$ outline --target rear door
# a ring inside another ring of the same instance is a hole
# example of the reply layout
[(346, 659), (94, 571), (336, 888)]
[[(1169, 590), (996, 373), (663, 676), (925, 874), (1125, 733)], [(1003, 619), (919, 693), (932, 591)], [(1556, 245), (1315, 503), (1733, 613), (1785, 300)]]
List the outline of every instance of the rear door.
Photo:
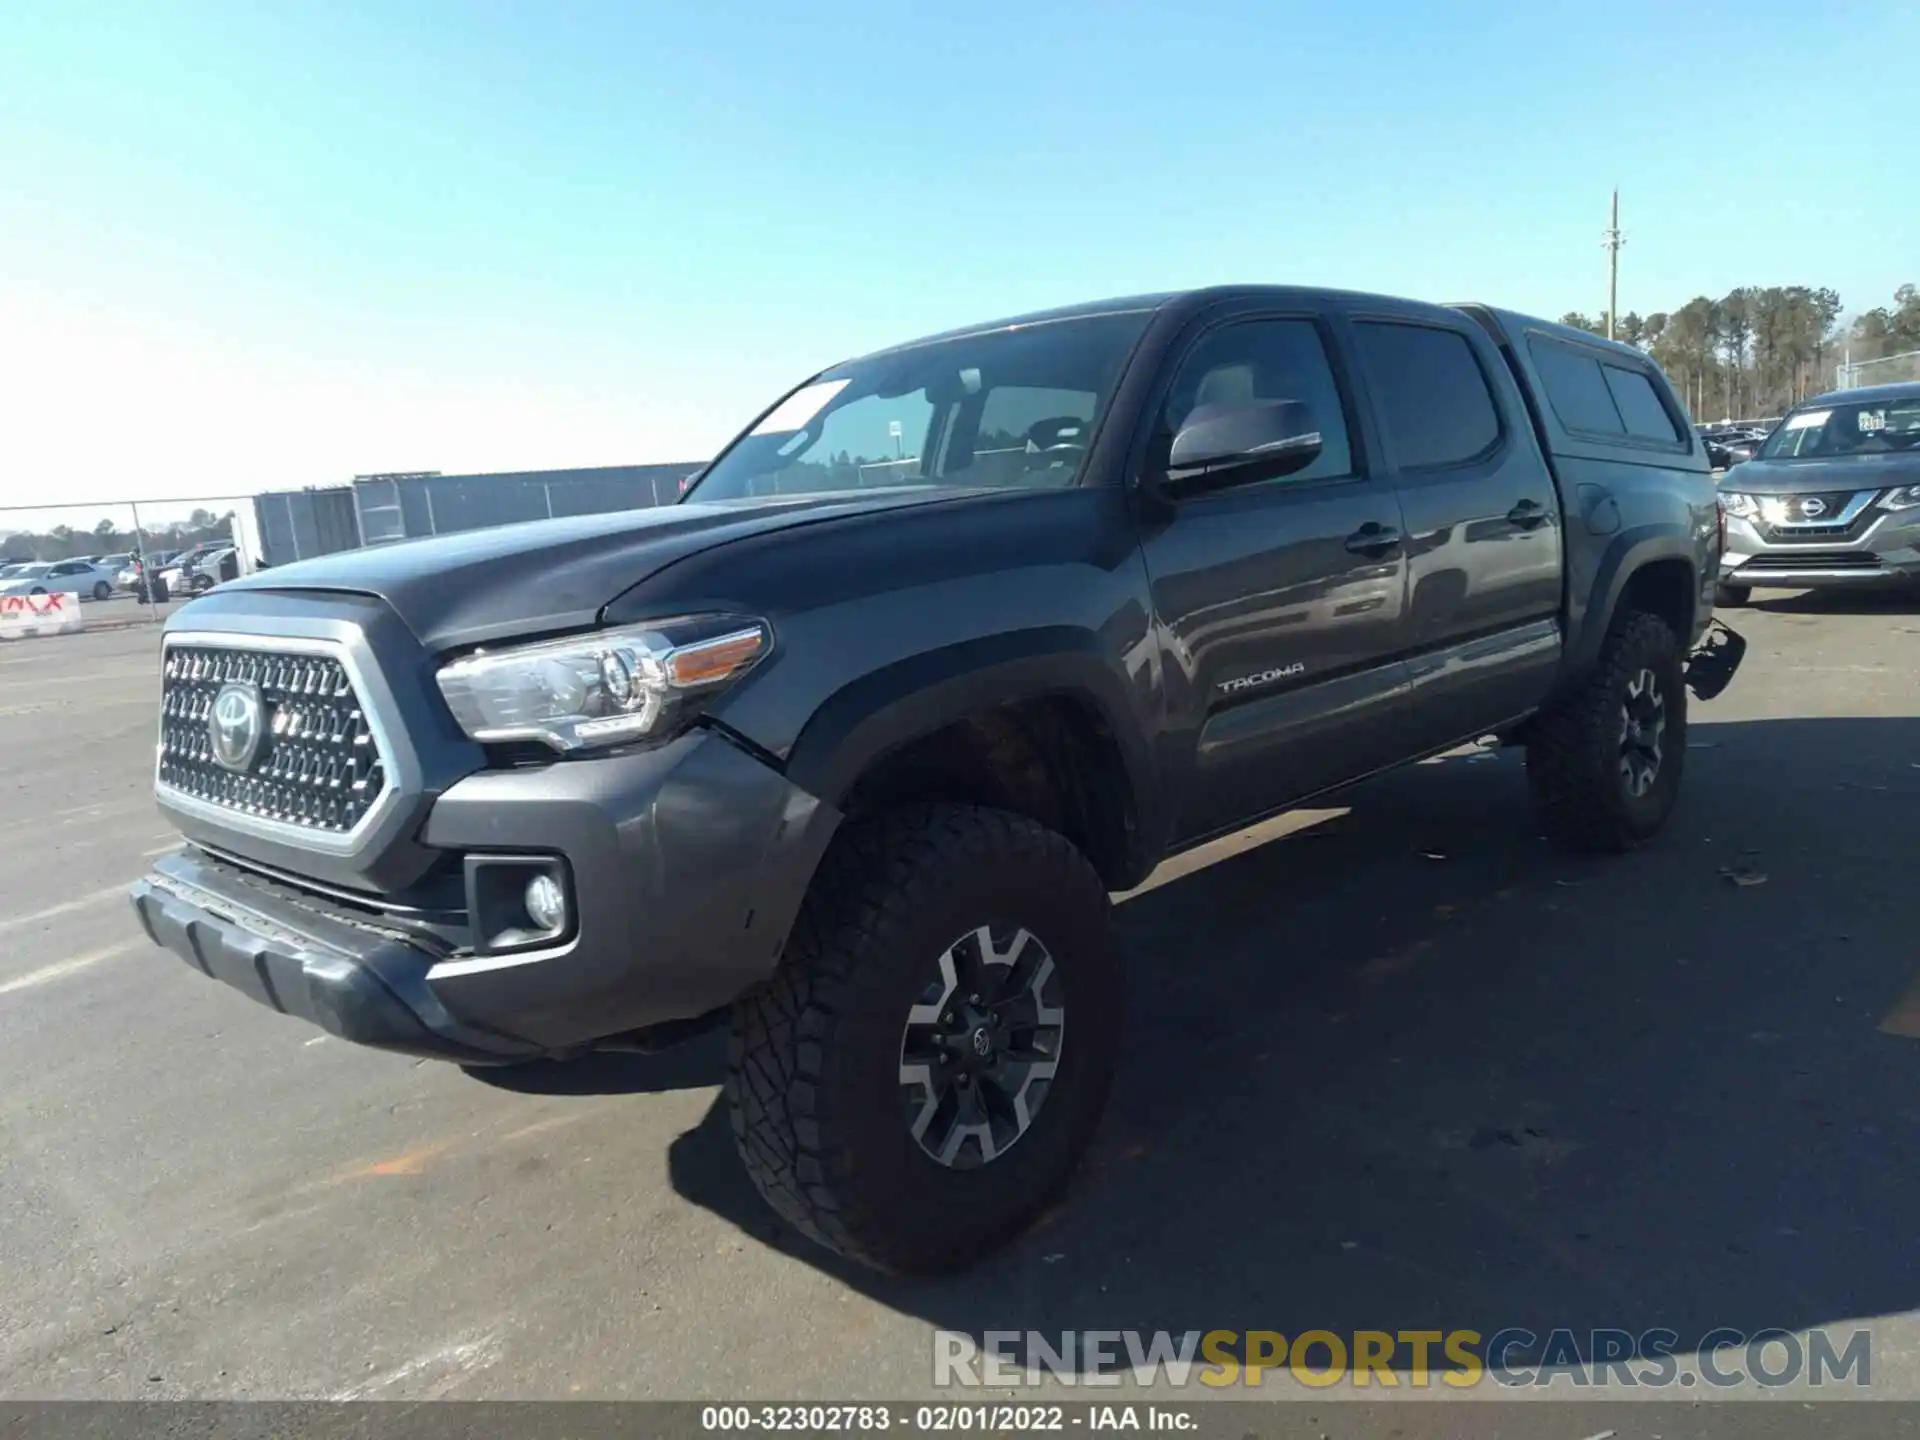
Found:
[(1150, 415), (1145, 464), (1163, 466), (1174, 431), (1196, 405), (1246, 399), (1294, 399), (1309, 405), (1323, 438), (1320, 457), (1297, 473), (1187, 500), (1143, 527), (1143, 550), (1166, 648), (1171, 731), (1192, 739), (1193, 771), (1176, 824), (1178, 841), (1190, 841), (1243, 824), (1309, 793), (1375, 769), (1397, 756), (1392, 720), (1406, 680), (1398, 660), (1405, 579), (1395, 487), (1371, 462), (1328, 319), (1316, 314), (1251, 311), (1216, 320), (1177, 350)]
[(1383, 458), (1395, 482), (1406, 529), (1409, 754), (1472, 737), (1529, 711), (1548, 690), (1559, 659), (1562, 582), (1562, 518), (1558, 496), (1516, 384), (1483, 332), (1469, 320), (1423, 311), (1416, 315), (1356, 314), (1349, 334), (1381, 437)]

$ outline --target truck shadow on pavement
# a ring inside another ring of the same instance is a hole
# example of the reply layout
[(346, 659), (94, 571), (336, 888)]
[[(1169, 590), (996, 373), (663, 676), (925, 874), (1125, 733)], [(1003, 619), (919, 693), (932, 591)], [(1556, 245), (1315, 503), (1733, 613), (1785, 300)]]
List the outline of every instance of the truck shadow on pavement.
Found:
[(608, 1052), (568, 1061), (539, 1061), (507, 1066), (476, 1066), (465, 1068), (470, 1077), (496, 1089), (519, 1093), (566, 1096), (656, 1093), (718, 1085), (723, 1078), (726, 1055), (725, 1032), (711, 1032), (681, 1045), (653, 1054)]
[(1920, 1207), (1920, 1170), (1906, 1162), (1920, 1136), (1920, 1042), (1920, 1005), (1901, 1002), (1913, 977), (1914, 814), (1920, 801), (1920, 720), (1835, 719), (1716, 724), (1697, 710), (1682, 808), (1659, 843), (1631, 857), (1586, 861), (1553, 852), (1528, 824), (1521, 759), (1511, 751), (1417, 766), (1355, 790), (1348, 814), (1136, 897), (1117, 916), (1132, 972), (1127, 1047), (1102, 1135), (1068, 1195), (1029, 1235), (967, 1274), (922, 1283), (889, 1279), (843, 1263), (778, 1226), (743, 1178), (720, 1104), (671, 1148), (670, 1176), (682, 1196), (896, 1309), (978, 1338), (987, 1330), (1443, 1330), (1558, 1329), (1675, 1330), (1682, 1354), (1714, 1327), (1796, 1329), (1909, 1309), (1920, 1297), (1905, 1218)]
[[(1826, 615), (1879, 614), (1902, 616), (1920, 615), (1920, 587), (1909, 589), (1853, 589), (1841, 588), (1792, 592), (1757, 590), (1749, 604), (1754, 609), (1786, 614)], [(1723, 612), (1723, 618), (1737, 622), (1738, 611)]]

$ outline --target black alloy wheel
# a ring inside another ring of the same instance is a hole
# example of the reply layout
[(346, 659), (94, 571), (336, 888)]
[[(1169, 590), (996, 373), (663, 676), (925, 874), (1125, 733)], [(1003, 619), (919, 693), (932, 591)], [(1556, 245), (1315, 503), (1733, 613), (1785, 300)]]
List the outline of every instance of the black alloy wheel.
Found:
[(937, 959), (937, 972), (908, 1013), (902, 1037), (899, 1076), (904, 1117), (920, 1150), (941, 1165), (964, 1169), (992, 1163), (1026, 1134), (1044, 1104), (1059, 1066), (1067, 1027), (1059, 974), (1045, 945), (1024, 928), (996, 936), (990, 927), (982, 926), (954, 941)]

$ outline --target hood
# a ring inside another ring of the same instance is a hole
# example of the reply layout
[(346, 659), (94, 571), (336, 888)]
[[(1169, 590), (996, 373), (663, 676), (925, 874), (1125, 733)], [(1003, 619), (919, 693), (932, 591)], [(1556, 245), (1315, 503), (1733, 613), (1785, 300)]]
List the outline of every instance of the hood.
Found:
[(1863, 455), (1839, 459), (1779, 461), (1751, 460), (1729, 469), (1719, 479), (1720, 491), (1754, 494), (1797, 494), (1871, 490), (1920, 483), (1920, 451)]
[(589, 626), (618, 595), (689, 554), (762, 533), (886, 509), (950, 501), (969, 492), (949, 488), (905, 487), (836, 494), (694, 503), (519, 523), (348, 551), (256, 572), (220, 586), (223, 595), (249, 591), (291, 594), (320, 592), (366, 594), (385, 601), (428, 649), (439, 651), (496, 640)]

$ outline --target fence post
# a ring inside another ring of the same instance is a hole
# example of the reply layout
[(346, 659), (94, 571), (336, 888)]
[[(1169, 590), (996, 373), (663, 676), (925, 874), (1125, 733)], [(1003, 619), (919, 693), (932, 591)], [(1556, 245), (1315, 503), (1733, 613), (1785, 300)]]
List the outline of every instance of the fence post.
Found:
[[(138, 585), (147, 593), (150, 623), (160, 623), (159, 604), (152, 587), (153, 573), (143, 529), (141, 524), (137, 502), (129, 501), (132, 517), (135, 549), (140, 558), (139, 577)], [(135, 598), (137, 604), (140, 591), (136, 590)]]

